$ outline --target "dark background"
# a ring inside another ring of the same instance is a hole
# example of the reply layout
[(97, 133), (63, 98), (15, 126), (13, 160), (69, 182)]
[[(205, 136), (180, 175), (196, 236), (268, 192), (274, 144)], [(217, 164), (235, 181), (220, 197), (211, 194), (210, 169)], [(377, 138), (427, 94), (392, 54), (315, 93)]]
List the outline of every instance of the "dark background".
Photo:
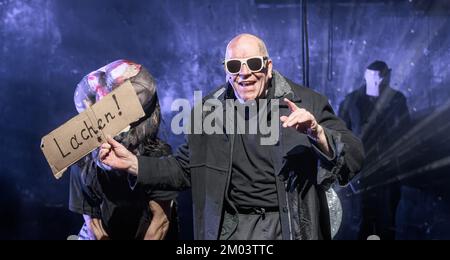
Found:
[[(156, 79), (166, 123), (162, 136), (175, 147), (182, 141), (182, 137), (172, 135), (167, 129), (171, 119), (170, 104), (176, 98), (192, 98), (194, 89), (209, 91), (225, 81), (221, 63), (227, 42), (237, 34), (245, 32), (256, 34), (265, 40), (276, 69), (295, 81), (302, 83), (301, 14), (299, 1), (241, 0), (168, 0), (164, 1), (112, 0), (0, 0), (0, 239), (63, 239), (78, 232), (82, 222), (81, 217), (67, 211), (69, 174), (56, 182), (39, 148), (40, 138), (77, 114), (73, 102), (74, 88), (84, 75), (112, 61), (122, 58), (133, 60), (146, 66)], [(392, 86), (405, 94), (415, 126), (407, 137), (392, 153), (395, 157), (382, 172), (395, 171), (404, 184), (397, 217), (399, 239), (450, 239), (450, 229), (449, 158), (448, 122), (450, 118), (447, 105), (450, 95), (450, 1), (425, 0), (358, 0), (316, 1), (310, 0), (308, 8), (310, 47), (310, 87), (329, 97), (331, 103), (336, 110), (347, 93), (361, 86), (365, 67), (376, 59), (385, 60), (393, 70)], [(346, 187), (343, 193), (345, 223), (340, 238), (353, 240), (358, 224), (358, 213), (351, 201), (358, 193), (357, 188), (350, 193)], [(192, 239), (189, 192), (180, 195), (181, 238)]]

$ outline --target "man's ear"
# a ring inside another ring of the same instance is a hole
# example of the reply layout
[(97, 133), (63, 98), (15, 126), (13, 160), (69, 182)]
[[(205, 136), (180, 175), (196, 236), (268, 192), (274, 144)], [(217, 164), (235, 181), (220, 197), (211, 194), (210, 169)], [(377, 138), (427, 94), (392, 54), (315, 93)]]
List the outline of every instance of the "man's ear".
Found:
[(272, 79), (273, 75), (273, 64), (271, 59), (270, 58), (267, 62), (267, 68), (268, 78), (271, 79)]

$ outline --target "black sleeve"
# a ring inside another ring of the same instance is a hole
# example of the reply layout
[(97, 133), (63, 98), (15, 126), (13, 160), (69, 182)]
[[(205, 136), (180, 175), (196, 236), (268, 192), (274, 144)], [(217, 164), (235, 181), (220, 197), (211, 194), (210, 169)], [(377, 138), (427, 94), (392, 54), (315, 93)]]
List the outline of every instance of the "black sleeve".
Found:
[(168, 191), (157, 190), (149, 192), (148, 196), (149, 200), (166, 201), (174, 200), (177, 198), (178, 192), (174, 191)]
[(189, 164), (189, 142), (187, 139), (186, 143), (181, 146), (173, 156), (167, 156), (158, 158), (138, 156), (139, 172), (136, 185), (144, 187), (145, 190), (149, 189), (166, 190), (178, 191), (187, 189), (191, 187)]
[(128, 175), (128, 182), (131, 189), (134, 190), (137, 188), (141, 188), (146, 195), (146, 198), (149, 200), (168, 201), (177, 199), (178, 193), (177, 191), (159, 190), (155, 190), (148, 187), (150, 186), (146, 185), (139, 184), (139, 187), (137, 182), (138, 180), (136, 176)]
[(343, 121), (335, 115), (331, 106), (325, 97), (321, 96), (314, 105), (315, 114), (317, 122), (323, 127), (329, 144), (333, 154), (332, 159), (326, 156), (316, 147), (315, 149), (318, 155), (320, 163), (318, 178), (318, 183), (328, 186), (336, 180), (342, 185), (346, 184), (361, 170), (365, 155), (364, 154), (364, 149), (361, 141), (348, 129)]
[(81, 214), (88, 215), (94, 218), (101, 218), (100, 203), (101, 205), (102, 200), (97, 191), (98, 187), (98, 182), (96, 178), (95, 169), (94, 165), (92, 163), (83, 161), (78, 163), (71, 166), (70, 171), (70, 184), (69, 205), (69, 209), (73, 212)]
[[(156, 139), (151, 145), (149, 144), (144, 153), (143, 156), (153, 157), (154, 158), (158, 158), (166, 156), (166, 157), (172, 154), (172, 149), (170, 145), (160, 139)], [(178, 197), (178, 192), (173, 191), (150, 189), (147, 188), (143, 190), (146, 194), (148, 200), (169, 201), (174, 200)], [(134, 189), (137, 184), (137, 176), (128, 175), (128, 181), (131, 188)]]

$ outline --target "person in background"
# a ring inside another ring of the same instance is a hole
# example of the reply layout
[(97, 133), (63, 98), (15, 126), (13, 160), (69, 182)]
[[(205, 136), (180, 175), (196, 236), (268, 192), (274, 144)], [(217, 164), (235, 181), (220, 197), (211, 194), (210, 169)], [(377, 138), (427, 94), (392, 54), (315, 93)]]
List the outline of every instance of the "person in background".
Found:
[[(410, 120), (406, 97), (400, 92), (390, 86), (391, 75), (392, 71), (384, 61), (375, 61), (366, 68), (364, 77), (365, 85), (349, 94), (340, 105), (339, 115), (345, 122), (348, 128), (362, 140), (367, 156), (365, 166), (374, 165), (383, 158), (387, 158), (392, 155), (386, 151), (398, 141), (401, 135), (408, 127)], [(358, 238), (365, 239), (372, 235), (377, 235), (382, 239), (395, 240), (395, 213), (401, 197), (400, 185), (398, 181), (384, 185), (385, 180), (394, 176), (383, 176), (381, 171), (364, 177), (364, 168), (360, 183), (363, 190), (361, 201), (361, 223)]]

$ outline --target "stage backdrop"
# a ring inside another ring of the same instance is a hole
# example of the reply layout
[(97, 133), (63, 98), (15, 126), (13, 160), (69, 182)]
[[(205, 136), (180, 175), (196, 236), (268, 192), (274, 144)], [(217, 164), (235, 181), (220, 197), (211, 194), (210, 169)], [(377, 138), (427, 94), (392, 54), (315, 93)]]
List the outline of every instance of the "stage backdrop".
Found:
[[(146, 66), (156, 79), (166, 126), (162, 136), (175, 147), (182, 142), (182, 137), (171, 134), (167, 127), (171, 121), (170, 104), (176, 98), (192, 98), (194, 90), (209, 91), (225, 81), (222, 63), (227, 42), (237, 34), (246, 32), (256, 34), (266, 41), (275, 68), (294, 81), (302, 83), (302, 41), (300, 1), (274, 0), (191, 0), (143, 1), (103, 0), (0, 0), (0, 190), (2, 195), (0, 199), (0, 238), (65, 239), (68, 235), (76, 233), (81, 224), (81, 217), (68, 212), (68, 174), (59, 181), (55, 180), (39, 148), (40, 138), (77, 114), (73, 101), (74, 88), (84, 75), (114, 60), (123, 58), (133, 60)], [(449, 83), (450, 67), (450, 9), (447, 1), (409, 0), (381, 1), (316, 1), (310, 0), (308, 7), (310, 62), (310, 87), (328, 96), (333, 107), (337, 109), (346, 94), (362, 85), (364, 68), (375, 59), (385, 60), (393, 70), (392, 86), (406, 94), (411, 114), (415, 120), (420, 120), (443, 105), (450, 97)], [(422, 225), (436, 223), (427, 216), (438, 213), (444, 217), (449, 216), (449, 198), (441, 194), (423, 196), (439, 206), (430, 209), (427, 202), (422, 203), (425, 212), (432, 212), (410, 222), (417, 228), (416, 238), (450, 238), (450, 232), (433, 232)], [(181, 238), (192, 238), (189, 192), (180, 195)], [(423, 183), (433, 178), (421, 176)], [(443, 230), (450, 230), (448, 222)]]

